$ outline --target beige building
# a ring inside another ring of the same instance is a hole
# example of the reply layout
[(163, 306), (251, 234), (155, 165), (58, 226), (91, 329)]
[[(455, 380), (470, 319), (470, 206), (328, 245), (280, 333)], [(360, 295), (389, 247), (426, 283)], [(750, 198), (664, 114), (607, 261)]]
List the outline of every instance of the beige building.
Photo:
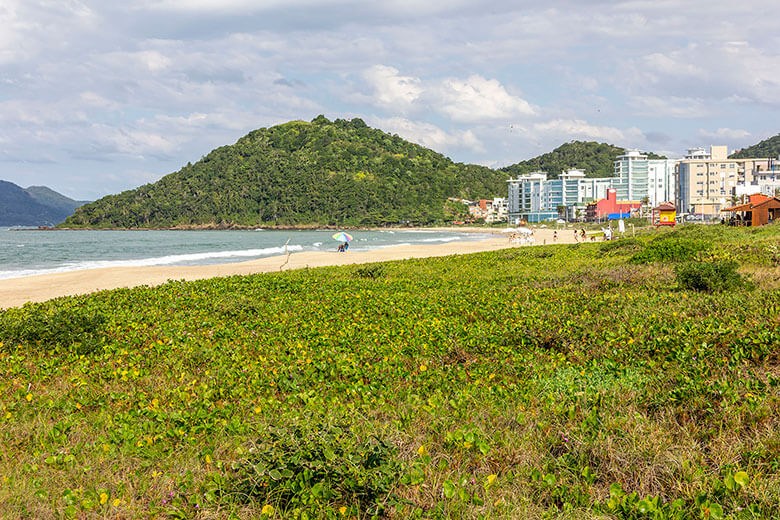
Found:
[(738, 187), (759, 182), (771, 169), (771, 160), (766, 158), (728, 159), (727, 146), (711, 146), (709, 153), (703, 148), (689, 149), (685, 158), (679, 161), (675, 174), (677, 214), (688, 214), (701, 215), (704, 219), (720, 218), (720, 210), (734, 204)]

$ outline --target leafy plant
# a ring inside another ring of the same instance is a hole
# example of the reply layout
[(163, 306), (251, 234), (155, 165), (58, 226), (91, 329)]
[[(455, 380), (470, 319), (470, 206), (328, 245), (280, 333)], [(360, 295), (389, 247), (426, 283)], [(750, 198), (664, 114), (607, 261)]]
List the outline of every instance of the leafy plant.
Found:
[(675, 267), (676, 279), (681, 288), (711, 293), (738, 288), (746, 285), (746, 282), (737, 270), (738, 264), (734, 261), (696, 261), (685, 263)]
[(348, 509), (360, 514), (380, 515), (391, 497), (392, 489), (400, 477), (401, 464), (395, 457), (395, 448), (376, 437), (363, 441), (358, 441), (348, 429), (335, 426), (315, 425), (285, 429), (271, 429), (266, 436), (258, 441), (246, 459), (232, 465), (227, 478), (227, 492), (237, 501), (255, 500), (261, 503), (273, 504), (276, 509), (284, 511), (295, 511), (296, 516), (305, 510), (316, 514), (331, 504), (342, 504)]
[(653, 262), (680, 262), (693, 259), (700, 252), (707, 250), (712, 245), (707, 241), (694, 238), (689, 238), (670, 233), (668, 236), (661, 237), (653, 240), (646, 246), (631, 257), (630, 262), (634, 263), (643, 264)]

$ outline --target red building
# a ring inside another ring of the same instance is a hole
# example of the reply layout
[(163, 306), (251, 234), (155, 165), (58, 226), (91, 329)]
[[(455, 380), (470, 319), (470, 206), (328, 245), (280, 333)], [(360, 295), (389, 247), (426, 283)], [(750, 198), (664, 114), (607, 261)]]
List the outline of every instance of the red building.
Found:
[(607, 198), (592, 202), (587, 205), (586, 212), (586, 220), (606, 219), (610, 220), (624, 218), (628, 218), (632, 211), (638, 210), (641, 206), (641, 201), (616, 201), (616, 189), (607, 189)]

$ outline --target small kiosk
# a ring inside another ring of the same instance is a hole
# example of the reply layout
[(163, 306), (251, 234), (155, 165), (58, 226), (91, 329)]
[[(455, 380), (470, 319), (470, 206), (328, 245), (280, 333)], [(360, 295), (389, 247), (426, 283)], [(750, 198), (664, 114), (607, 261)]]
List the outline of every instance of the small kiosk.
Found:
[(653, 209), (653, 224), (658, 227), (663, 226), (674, 226), (676, 222), (676, 208), (674, 204), (667, 202), (665, 202), (654, 208)]

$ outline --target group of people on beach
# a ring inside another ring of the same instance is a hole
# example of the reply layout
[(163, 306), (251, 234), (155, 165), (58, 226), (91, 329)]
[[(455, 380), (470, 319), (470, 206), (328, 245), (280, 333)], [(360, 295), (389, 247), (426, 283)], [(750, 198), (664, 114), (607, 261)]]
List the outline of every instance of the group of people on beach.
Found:
[[(587, 236), (586, 232), (584, 228), (582, 228), (579, 231), (575, 229), (574, 232), (574, 236), (575, 242), (579, 242), (581, 240), (583, 242), (587, 241)], [(591, 235), (590, 240), (592, 241), (596, 241), (596, 239), (595, 235)]]
[(347, 251), (349, 248), (349, 243), (350, 242), (346, 241), (344, 243), (339, 245), (337, 249), (338, 252), (347, 252)]

